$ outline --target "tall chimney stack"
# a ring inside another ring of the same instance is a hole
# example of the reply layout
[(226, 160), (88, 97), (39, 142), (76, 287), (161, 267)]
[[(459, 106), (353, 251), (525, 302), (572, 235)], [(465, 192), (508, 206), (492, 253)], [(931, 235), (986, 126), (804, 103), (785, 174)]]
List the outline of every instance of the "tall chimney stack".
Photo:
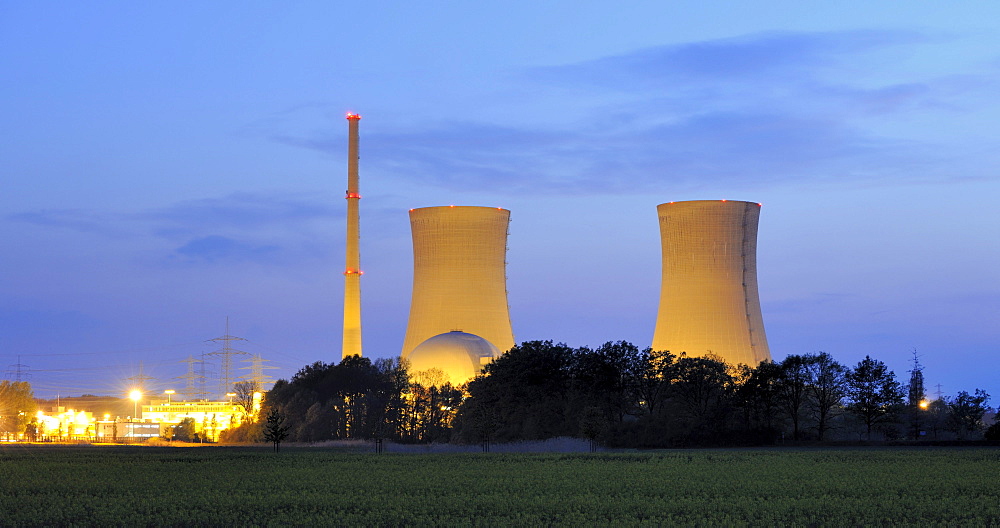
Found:
[(346, 193), (347, 211), (346, 260), (344, 298), (344, 319), (343, 328), (342, 359), (353, 355), (362, 356), (361, 311), (360, 280), (362, 273), (360, 267), (359, 234), (359, 202), (361, 197), (359, 191), (358, 159), (359, 123), (361, 115), (348, 113), (346, 117), (349, 123), (348, 168), (348, 187)]

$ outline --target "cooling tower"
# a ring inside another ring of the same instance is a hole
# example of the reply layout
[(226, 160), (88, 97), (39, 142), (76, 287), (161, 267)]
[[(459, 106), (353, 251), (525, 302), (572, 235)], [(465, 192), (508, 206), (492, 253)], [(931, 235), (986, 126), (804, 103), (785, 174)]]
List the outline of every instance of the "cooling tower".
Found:
[(514, 344), (507, 299), (505, 267), (506, 247), (510, 211), (499, 208), (460, 206), (416, 208), (410, 211), (414, 261), (413, 287), (409, 320), (401, 357), (406, 360), (416, 347), (432, 337), (453, 331), (460, 331), (483, 338), (502, 352), (509, 350)]
[(756, 243), (760, 204), (740, 201), (700, 200), (664, 203), (657, 206), (662, 246), (662, 277), (659, 309), (652, 344), (653, 349), (678, 354), (685, 352), (690, 356), (717, 355), (733, 366), (740, 363), (755, 366), (761, 361), (771, 359), (761, 315), (756, 272)]

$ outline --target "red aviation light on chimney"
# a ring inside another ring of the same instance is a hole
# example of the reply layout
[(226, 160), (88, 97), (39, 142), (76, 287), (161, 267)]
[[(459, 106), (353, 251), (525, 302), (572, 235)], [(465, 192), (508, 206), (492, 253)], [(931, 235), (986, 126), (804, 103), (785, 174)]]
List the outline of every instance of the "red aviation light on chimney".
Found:
[(352, 113), (348, 112), (346, 115), (346, 119), (351, 120), (360, 120), (361, 118), (360, 114)]
[(347, 192), (346, 197), (348, 199), (355, 198), (360, 200), (361, 196), (359, 193)]

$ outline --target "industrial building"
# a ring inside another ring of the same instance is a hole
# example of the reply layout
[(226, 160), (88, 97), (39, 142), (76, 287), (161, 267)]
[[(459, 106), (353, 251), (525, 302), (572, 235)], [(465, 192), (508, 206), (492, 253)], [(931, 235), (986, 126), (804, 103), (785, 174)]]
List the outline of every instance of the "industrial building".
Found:
[(760, 204), (742, 201), (720, 200), (699, 200), (663, 203), (657, 206), (662, 247), (662, 274), (659, 307), (652, 344), (653, 349), (692, 356), (715, 355), (730, 364), (756, 365), (771, 358), (763, 325), (758, 290), (756, 263), (756, 246)]
[(510, 211), (501, 208), (462, 206), (444, 206), (411, 209), (410, 216), (414, 261), (413, 286), (409, 319), (401, 355), (402, 359), (411, 361), (411, 371), (433, 367), (445, 371), (456, 384), (472, 378), (486, 362), (513, 347), (515, 343), (510, 321), (506, 285), (506, 248)]

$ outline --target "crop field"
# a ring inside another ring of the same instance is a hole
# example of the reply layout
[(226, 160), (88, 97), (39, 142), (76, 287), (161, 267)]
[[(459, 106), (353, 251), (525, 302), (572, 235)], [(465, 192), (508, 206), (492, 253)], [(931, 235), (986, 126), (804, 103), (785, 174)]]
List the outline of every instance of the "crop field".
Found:
[(573, 525), (830, 526), (887, 525), (910, 526), (1000, 526), (1000, 448), (908, 448), (681, 450), (646, 452), (578, 454), (508, 454), (486, 453), (432, 454), (357, 453), (317, 448), (291, 448), (275, 454), (266, 448), (218, 447), (190, 448), (122, 447), (0, 446), (0, 526), (53, 525), (170, 525), (501, 526)]

